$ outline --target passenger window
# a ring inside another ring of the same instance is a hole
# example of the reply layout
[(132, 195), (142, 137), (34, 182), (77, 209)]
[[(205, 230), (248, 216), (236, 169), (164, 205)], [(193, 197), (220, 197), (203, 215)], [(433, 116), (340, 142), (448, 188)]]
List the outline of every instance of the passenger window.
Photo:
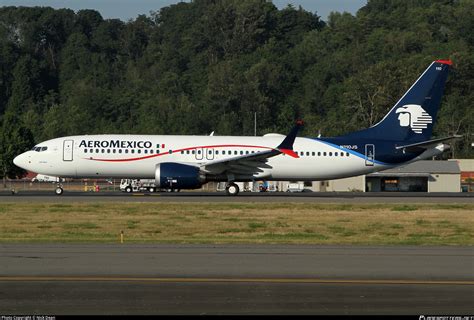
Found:
[(304, 152), (300, 152), (300, 156), (304, 156)]
[(234, 152), (234, 155), (237, 155), (238, 153), (236, 149)]
[(171, 150), (169, 150), (169, 154), (172, 154), (174, 152)]
[(101, 149), (101, 153), (105, 153), (105, 149)]
[(131, 152), (132, 154), (136, 152), (135, 151), (134, 149), (131, 149)]
[(216, 149), (215, 154), (218, 155), (219, 153), (218, 149), (217, 151)]
[(323, 156), (326, 156), (328, 154), (325, 152), (323, 152)]
[(96, 153), (99, 153), (99, 149), (96, 149)]
[(129, 152), (129, 151), (130, 150), (126, 149), (124, 150), (127, 155)]
[(193, 156), (195, 154), (195, 150), (192, 150), (191, 154), (192, 152)]
[(188, 150), (186, 150), (186, 154), (190, 154), (190, 151)]
[(112, 152), (115, 154), (116, 153), (116, 149), (112, 149)]
[(315, 156), (315, 152), (312, 152), (312, 156)]
[(122, 149), (119, 149), (118, 152), (120, 155), (122, 153)]
[(244, 152), (248, 155), (249, 153), (249, 151)]
[(310, 152), (306, 152), (306, 156), (309, 156), (310, 154)]
[(137, 152), (139, 154), (141, 154), (141, 149), (138, 149)]
[(107, 149), (107, 153), (110, 153), (110, 149)]
[(240, 151), (240, 155), (243, 155), (243, 151)]
[(321, 152), (318, 152), (317, 155), (320, 156), (321, 156)]
[(196, 152), (200, 155), (201, 154), (201, 150), (199, 150)]
[(153, 149), (150, 149), (149, 152), (151, 154), (153, 154), (154, 150), (153, 152)]
[(159, 154), (159, 149), (158, 150), (157, 148), (156, 153)]
[(338, 152), (335, 152), (335, 156), (338, 156)]
[(342, 153), (341, 151), (340, 156), (343, 157), (344, 155), (343, 151)]
[(184, 154), (184, 150), (180, 150), (182, 151), (179, 153)]
[(89, 153), (93, 153), (93, 149), (91, 149), (90, 148)]
[(156, 148), (159, 149), (160, 148), (160, 144), (156, 144)]
[(87, 149), (84, 149), (84, 153), (87, 153)]
[(350, 155), (350, 153), (347, 152), (346, 155), (348, 158)]
[(329, 156), (332, 156), (332, 152), (329, 152)]
[(256, 151), (251, 151), (252, 154), (256, 153), (254, 152)]
[(148, 154), (148, 150), (145, 149), (144, 152), (144, 154)]

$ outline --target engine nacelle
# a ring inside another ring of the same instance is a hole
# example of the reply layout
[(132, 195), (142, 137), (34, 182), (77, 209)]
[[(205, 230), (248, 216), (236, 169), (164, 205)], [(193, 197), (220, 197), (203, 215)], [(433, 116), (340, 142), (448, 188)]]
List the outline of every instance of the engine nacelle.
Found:
[(201, 187), (205, 181), (205, 177), (200, 174), (199, 168), (194, 166), (182, 164), (181, 163), (165, 162), (157, 165), (155, 171), (155, 177), (156, 185), (161, 188), (180, 189), (196, 189)]

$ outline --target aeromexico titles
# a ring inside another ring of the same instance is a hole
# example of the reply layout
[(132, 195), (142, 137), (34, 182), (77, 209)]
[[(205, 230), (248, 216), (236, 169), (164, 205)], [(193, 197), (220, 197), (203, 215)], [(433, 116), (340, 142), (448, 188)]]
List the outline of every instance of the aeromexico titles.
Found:
[[(296, 137), (303, 122), (298, 121), (288, 135), (268, 134), (261, 137), (245, 136), (191, 136), (169, 135), (89, 135), (61, 137), (40, 143), (31, 150), (21, 154), (13, 160), (16, 165), (29, 171), (61, 177), (80, 178), (154, 178), (159, 188), (178, 189), (195, 189), (210, 181), (222, 181), (227, 183), (226, 191), (230, 195), (238, 195), (239, 189), (235, 182), (259, 180), (285, 180), (312, 181), (342, 178), (379, 171), (437, 155), (450, 148), (443, 142), (454, 137), (431, 139), (433, 129), (451, 62), (450, 60), (438, 60), (431, 63), (428, 67), (379, 123), (369, 128), (337, 137)], [(62, 194), (63, 190), (59, 184), (56, 189), (56, 194)]]

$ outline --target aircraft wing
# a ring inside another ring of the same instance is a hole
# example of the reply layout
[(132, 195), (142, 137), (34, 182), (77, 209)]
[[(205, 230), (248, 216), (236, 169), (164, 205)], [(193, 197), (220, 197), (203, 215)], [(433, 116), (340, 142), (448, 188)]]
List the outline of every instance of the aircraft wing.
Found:
[(247, 174), (249, 175), (261, 172), (267, 168), (271, 168), (271, 166), (267, 164), (268, 159), (281, 154), (285, 154), (298, 159), (298, 155), (293, 151), (293, 145), (298, 132), (303, 125), (303, 121), (297, 121), (295, 125), (279, 146), (268, 150), (219, 160), (211, 161), (201, 164), (200, 170), (212, 174), (221, 174), (225, 173), (234, 174)]
[(404, 149), (408, 151), (416, 151), (422, 149), (429, 149), (435, 147), (441, 142), (449, 140), (461, 138), (463, 136), (459, 135), (455, 135), (453, 136), (447, 137), (429, 140), (407, 145), (400, 146), (396, 146), (396, 149)]

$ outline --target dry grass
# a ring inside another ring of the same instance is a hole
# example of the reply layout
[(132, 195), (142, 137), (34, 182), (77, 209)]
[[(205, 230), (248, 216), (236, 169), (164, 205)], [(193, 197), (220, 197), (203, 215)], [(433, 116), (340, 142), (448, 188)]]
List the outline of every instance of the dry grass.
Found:
[(407, 206), (393, 205), (281, 204), (242, 204), (238, 203), (216, 204), (190, 203), (183, 204), (175, 203), (89, 203), (53, 204), (39, 203), (35, 204), (1, 203), (0, 208), (0, 242), (117, 242), (121, 231), (125, 232), (125, 242), (142, 243), (255, 243), (326, 244), (367, 244), (474, 245), (474, 205), (413, 205)]

